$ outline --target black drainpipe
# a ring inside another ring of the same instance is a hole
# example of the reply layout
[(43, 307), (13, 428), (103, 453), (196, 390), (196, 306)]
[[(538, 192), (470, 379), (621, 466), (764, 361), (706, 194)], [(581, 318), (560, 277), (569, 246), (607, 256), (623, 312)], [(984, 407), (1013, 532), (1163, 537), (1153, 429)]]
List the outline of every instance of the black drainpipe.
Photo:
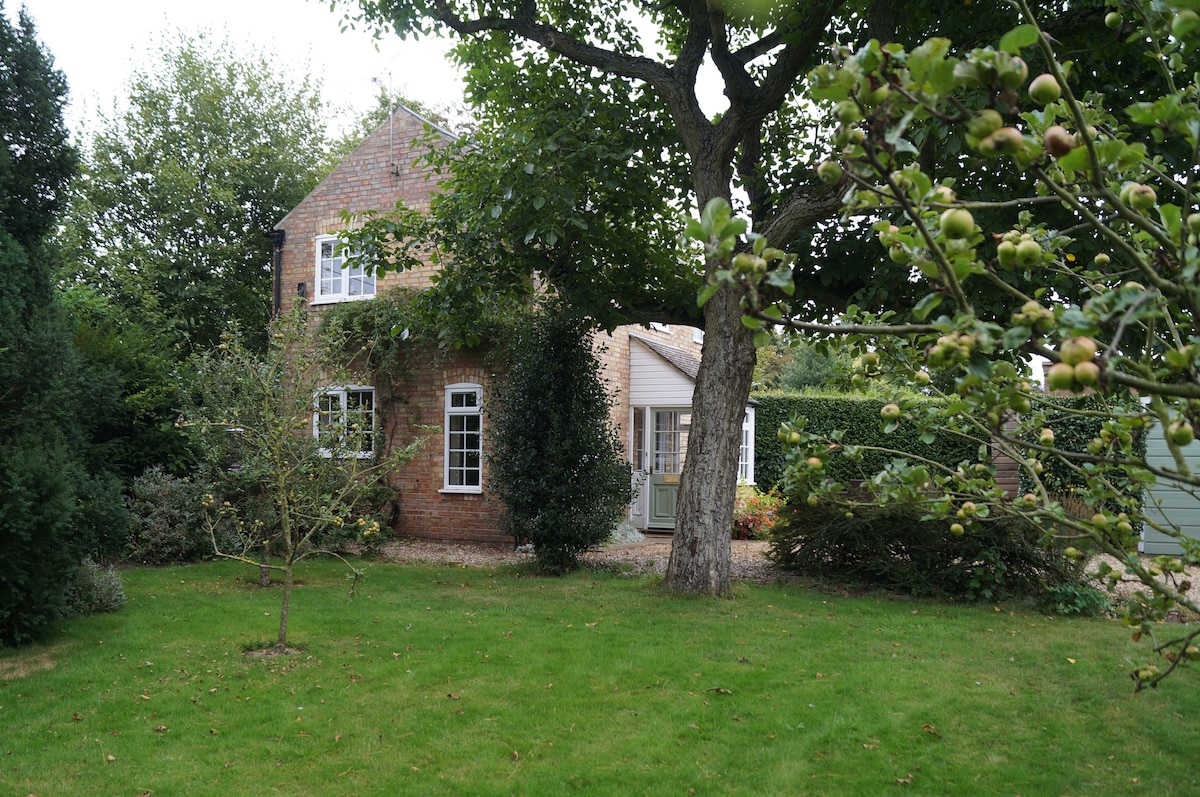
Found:
[(273, 279), (273, 315), (278, 316), (280, 312), (282, 297), (281, 269), (282, 253), (286, 232), (280, 229), (275, 229), (267, 233), (273, 244), (272, 259)]

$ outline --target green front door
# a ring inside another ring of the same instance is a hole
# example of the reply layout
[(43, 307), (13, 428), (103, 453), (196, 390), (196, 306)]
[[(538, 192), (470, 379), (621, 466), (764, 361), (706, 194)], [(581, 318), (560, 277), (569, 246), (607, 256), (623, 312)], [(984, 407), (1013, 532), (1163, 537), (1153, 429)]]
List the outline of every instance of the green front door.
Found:
[(680, 477), (687, 449), (687, 441), (691, 420), (691, 411), (682, 409), (666, 410), (655, 409), (651, 411), (652, 419), (651, 439), (652, 443), (650, 470), (648, 479), (649, 497), (648, 528), (673, 529), (675, 525), (675, 516)]

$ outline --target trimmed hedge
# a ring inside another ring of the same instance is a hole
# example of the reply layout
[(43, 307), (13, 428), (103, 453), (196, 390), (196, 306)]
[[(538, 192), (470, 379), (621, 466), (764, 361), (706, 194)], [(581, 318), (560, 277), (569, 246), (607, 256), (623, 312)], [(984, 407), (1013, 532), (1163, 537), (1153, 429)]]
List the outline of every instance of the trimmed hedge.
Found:
[[(882, 398), (837, 394), (801, 394), (774, 391), (753, 393), (752, 398), (759, 403), (755, 411), (755, 479), (761, 489), (771, 490), (780, 484), (786, 465), (785, 449), (776, 435), (780, 425), (798, 416), (805, 419), (804, 431), (818, 434), (846, 429), (845, 442), (860, 445), (875, 445), (903, 451), (948, 464), (977, 459), (979, 446), (963, 438), (946, 434), (927, 444), (919, 440), (921, 431), (911, 424), (904, 424), (888, 435), (881, 430), (880, 409), (888, 402)], [(833, 457), (826, 468), (829, 476), (840, 481), (867, 478), (885, 467), (893, 457), (877, 452), (866, 452), (855, 462), (841, 457)]]

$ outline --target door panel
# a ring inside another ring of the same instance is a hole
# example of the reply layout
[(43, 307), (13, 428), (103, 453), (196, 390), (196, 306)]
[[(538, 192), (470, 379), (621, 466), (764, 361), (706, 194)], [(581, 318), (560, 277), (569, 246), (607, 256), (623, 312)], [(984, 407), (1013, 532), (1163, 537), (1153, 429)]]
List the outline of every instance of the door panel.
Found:
[(651, 472), (648, 480), (649, 492), (649, 509), (648, 528), (674, 528), (680, 476), (687, 451), (687, 441), (691, 423), (691, 414), (689, 410), (679, 409), (656, 409), (651, 412)]

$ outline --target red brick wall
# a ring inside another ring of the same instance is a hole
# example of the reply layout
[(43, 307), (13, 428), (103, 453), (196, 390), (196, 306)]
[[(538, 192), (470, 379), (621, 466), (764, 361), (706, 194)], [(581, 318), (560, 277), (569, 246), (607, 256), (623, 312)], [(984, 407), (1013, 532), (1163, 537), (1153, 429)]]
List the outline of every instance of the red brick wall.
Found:
[[(396, 445), (404, 445), (420, 437), (426, 438), (415, 459), (389, 478), (395, 490), (398, 515), (396, 530), (401, 535), (451, 541), (511, 545), (515, 541), (500, 530), (499, 517), (503, 509), (488, 491), (486, 452), (488, 424), (486, 407), (496, 376), (487, 368), (485, 351), (456, 352), (441, 360), (433, 350), (414, 350), (404, 382), (383, 393), (382, 409), (389, 440)], [(482, 418), (484, 435), (483, 492), (479, 494), (449, 493), (441, 492), (444, 485), (444, 430), (430, 431), (421, 426), (444, 427), (445, 387), (457, 383), (474, 383), (482, 386), (484, 411)]]
[[(427, 438), (415, 459), (389, 478), (396, 491), (396, 531), (402, 535), (454, 541), (512, 545), (514, 541), (499, 530), (500, 509), (487, 492), (486, 460), (483, 473), (483, 494), (441, 493), (444, 479), (444, 432), (420, 429), (422, 425), (442, 427), (446, 385), (462, 382), (482, 384), (486, 403), (492, 378), (485, 367), (482, 352), (457, 352), (440, 359), (434, 351), (421, 351), (412, 355), (404, 382), (396, 385), (381, 385), (369, 376), (362, 381), (376, 385), (378, 407), (391, 445), (406, 445), (421, 435)], [(275, 227), (285, 233), (280, 259), (282, 308), (289, 308), (301, 282), (310, 300), (315, 294), (317, 236), (329, 234), (344, 227), (340, 211), (391, 210), (401, 199), (410, 209), (427, 210), (438, 180), (414, 161), (428, 149), (413, 142), (424, 134), (423, 121), (401, 107), (394, 113), (390, 124), (384, 123)], [(394, 286), (427, 287), (433, 266), (402, 273), (390, 273), (377, 281), (377, 294)], [(315, 317), (327, 304), (310, 307)], [(486, 412), (483, 421), (486, 435)]]
[[(404, 445), (422, 434), (429, 437), (416, 458), (389, 479), (396, 490), (398, 534), (455, 541), (513, 545), (513, 539), (501, 533), (498, 519), (503, 508), (488, 494), (486, 456), (487, 404), (494, 377), (480, 352), (455, 352), (440, 359), (433, 351), (413, 355), (404, 384), (376, 385), (377, 403), (391, 444)], [(316, 237), (336, 232), (344, 226), (341, 211), (392, 210), (398, 201), (415, 210), (427, 210), (439, 179), (414, 162), (428, 149), (413, 142), (424, 135), (424, 121), (400, 107), (390, 120), (373, 133), (275, 227), (285, 234), (278, 261), (282, 309), (290, 308), (301, 282), (309, 299), (316, 295)], [(422, 431), (420, 425), (443, 425), (445, 386), (461, 381), (483, 385), (485, 452), (482, 494), (443, 493), (444, 432)], [(612, 418), (627, 447), (630, 333), (682, 348), (699, 358), (701, 346), (693, 341), (693, 328), (674, 324), (666, 329), (631, 326), (618, 328), (612, 335), (597, 335), (596, 342), (606, 348), (600, 353), (601, 373), (614, 399)], [(435, 268), (428, 266), (405, 273), (390, 273), (377, 281), (376, 290), (380, 294), (395, 286), (425, 288)], [(314, 317), (326, 305), (311, 306)]]
[[(289, 307), (300, 283), (304, 283), (307, 297), (315, 297), (316, 257), (316, 236), (330, 234), (347, 226), (340, 216), (341, 211), (392, 210), (399, 200), (417, 211), (427, 209), (438, 181), (428, 170), (415, 164), (416, 159), (428, 151), (428, 147), (414, 143), (424, 134), (423, 121), (401, 107), (393, 115), (390, 125), (386, 122), (330, 173), (304, 200), (275, 226), (285, 234), (280, 261), (282, 307)], [(388, 275), (377, 282), (377, 293), (396, 285), (422, 287), (427, 286), (433, 267)]]

